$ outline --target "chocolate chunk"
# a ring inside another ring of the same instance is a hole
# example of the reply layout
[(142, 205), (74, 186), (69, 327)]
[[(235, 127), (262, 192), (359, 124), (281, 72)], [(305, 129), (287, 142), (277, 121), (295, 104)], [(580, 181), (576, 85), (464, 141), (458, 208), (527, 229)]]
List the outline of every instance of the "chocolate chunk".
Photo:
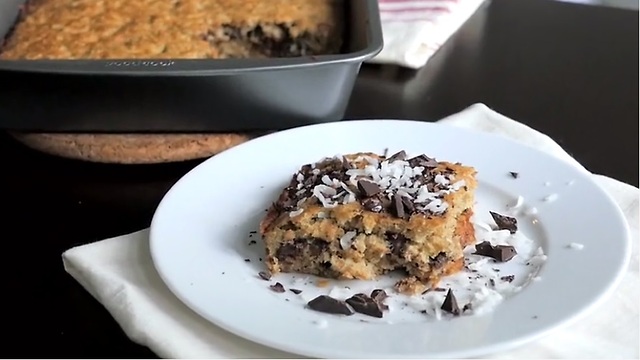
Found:
[(257, 243), (256, 242), (255, 240), (251, 240), (250, 242), (249, 240), (249, 245), (253, 245)]
[(285, 292), (285, 288), (284, 287), (281, 283), (277, 282), (275, 284), (270, 286), (270, 289), (275, 292), (279, 293), (283, 293)]
[(388, 296), (386, 292), (382, 289), (374, 289), (371, 293), (370, 297), (376, 301), (381, 302), (385, 300)]
[(441, 307), (442, 310), (450, 313), (457, 316), (460, 315), (461, 312), (456, 299), (451, 289), (449, 289), (446, 296), (444, 301)]
[(394, 154), (388, 158), (388, 162), (391, 163), (398, 160), (405, 160), (407, 155), (405, 151), (403, 150)]
[(500, 277), (501, 280), (511, 283), (515, 278), (515, 276), (513, 275), (506, 275), (508, 276), (504, 276)]
[(427, 168), (434, 168), (438, 166), (438, 162), (435, 158), (431, 158), (423, 154), (410, 159), (408, 161), (411, 167), (417, 167), (419, 166)]
[(509, 245), (500, 245), (492, 246), (489, 241), (484, 241), (475, 245), (476, 252), (473, 254), (490, 257), (499, 262), (506, 262), (512, 259), (517, 253), (514, 247)]
[(307, 305), (310, 309), (321, 312), (333, 314), (351, 315), (355, 314), (353, 310), (346, 302), (338, 300), (329, 296), (325, 295), (320, 295), (307, 303)]
[(396, 193), (393, 197), (393, 207), (395, 211), (395, 215), (399, 218), (405, 218), (406, 215), (403, 202), (401, 196), (397, 194)]
[(292, 293), (297, 294), (303, 293), (302, 292), (302, 290), (296, 289), (290, 288), (292, 289), (289, 289)]
[(386, 235), (386, 239), (389, 243), (392, 254), (399, 256), (401, 255), (403, 251), (405, 246), (409, 239), (401, 234), (388, 232), (384, 235)]
[(495, 280), (493, 279), (489, 279), (489, 284), (491, 287), (495, 287)]
[(414, 212), (415, 211), (415, 207), (411, 199), (407, 197), (403, 196), (401, 198), (402, 203), (404, 206), (407, 213), (410, 214)]
[(462, 312), (471, 311), (473, 308), (472, 303), (468, 303), (464, 305), (462, 309)]
[(503, 215), (490, 211), (492, 217), (497, 225), (499, 230), (509, 230), (510, 234), (515, 234), (518, 228), (517, 223), (517, 219), (515, 218)]
[(365, 209), (365, 210), (377, 213), (381, 212), (383, 210), (383, 206), (381, 201), (377, 198), (367, 198), (362, 201), (362, 205)]
[(351, 165), (347, 158), (343, 156), (342, 157), (342, 166), (343, 170), (349, 170), (351, 169)]
[(384, 290), (380, 289), (377, 289), (373, 290), (370, 296), (371, 298), (379, 304), (382, 310), (388, 310), (389, 308), (385, 303), (384, 305), (384, 301), (388, 296)]
[(429, 259), (429, 264), (431, 268), (438, 269), (445, 265), (447, 261), (447, 257), (445, 252), (441, 252), (436, 255), (436, 256)]
[(258, 274), (259, 277), (264, 280), (267, 281), (271, 279), (271, 275), (264, 271), (260, 271)]
[(350, 305), (356, 312), (370, 316), (379, 318), (383, 318), (383, 311), (379, 303), (368, 296), (364, 294), (359, 293), (346, 300), (346, 303)]
[(363, 179), (362, 179), (357, 182), (358, 191), (359, 190), (361, 194), (365, 197), (370, 197), (380, 193), (381, 190), (379, 186), (375, 183), (371, 181)]
[(509, 172), (510, 175), (515, 179), (517, 179), (519, 177), (519, 173), (517, 172)]

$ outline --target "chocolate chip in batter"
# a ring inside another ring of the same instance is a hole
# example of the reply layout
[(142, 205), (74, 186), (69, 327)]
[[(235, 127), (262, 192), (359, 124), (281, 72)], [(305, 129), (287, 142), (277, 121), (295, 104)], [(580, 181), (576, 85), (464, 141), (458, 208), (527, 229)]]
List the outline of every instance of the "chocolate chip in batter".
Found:
[(302, 293), (302, 290), (292, 288), (288, 289), (293, 293), (295, 294), (299, 294)]
[(358, 191), (359, 190), (361, 194), (365, 197), (370, 197), (380, 193), (381, 190), (379, 186), (375, 183), (369, 180), (362, 179), (357, 182)]
[(389, 242), (392, 254), (400, 256), (404, 249), (409, 239), (402, 235), (402, 234), (387, 232), (386, 237), (387, 242)]
[(321, 312), (333, 314), (338, 314), (345, 315), (349, 316), (354, 314), (354, 310), (345, 302), (331, 297), (326, 295), (320, 295), (307, 303), (307, 305), (310, 309)]
[(446, 296), (444, 301), (441, 307), (442, 310), (450, 313), (456, 316), (460, 315), (461, 312), (456, 299), (451, 289), (449, 289)]
[(518, 229), (517, 222), (516, 218), (503, 215), (490, 211), (490, 213), (497, 226), (499, 230), (509, 230), (510, 234), (515, 234)]
[(368, 296), (364, 294), (360, 293), (354, 295), (346, 300), (346, 303), (350, 305), (356, 312), (366, 315), (379, 318), (383, 318), (383, 311), (379, 303)]
[(509, 172), (510, 175), (515, 179), (517, 179), (519, 177), (519, 173), (517, 172)]
[(447, 258), (446, 253), (442, 252), (441, 252), (436, 255), (437, 256), (429, 258), (429, 263), (430, 267), (434, 269), (438, 269), (444, 266), (447, 262)]

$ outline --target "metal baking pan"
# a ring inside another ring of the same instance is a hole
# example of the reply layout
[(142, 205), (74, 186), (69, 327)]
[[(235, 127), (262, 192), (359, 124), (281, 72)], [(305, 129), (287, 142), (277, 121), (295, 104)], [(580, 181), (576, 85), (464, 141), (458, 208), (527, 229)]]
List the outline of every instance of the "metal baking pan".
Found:
[[(0, 129), (34, 132), (156, 132), (229, 132), (275, 130), (342, 119), (357, 75), (363, 62), (374, 56), (382, 49), (383, 43), (377, 0), (345, 0), (345, 43), (341, 54), (297, 58), (206, 60), (144, 60), (128, 61), (86, 60), (20, 61), (0, 60)], [(17, 19), (25, 0), (0, 0), (0, 39), (5, 38)]]

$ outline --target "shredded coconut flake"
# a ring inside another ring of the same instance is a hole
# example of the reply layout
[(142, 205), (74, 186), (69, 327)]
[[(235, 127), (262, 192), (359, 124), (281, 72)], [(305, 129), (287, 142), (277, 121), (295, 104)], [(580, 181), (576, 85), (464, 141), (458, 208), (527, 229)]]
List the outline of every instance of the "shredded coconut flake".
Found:
[(584, 244), (573, 242), (566, 246), (571, 249), (578, 250), (582, 250), (584, 248)]
[(298, 209), (294, 211), (289, 212), (289, 216), (291, 217), (295, 217), (303, 213), (304, 211), (305, 210), (301, 208), (299, 209)]
[(354, 239), (358, 232), (354, 231), (347, 231), (340, 239), (340, 244), (342, 249), (345, 250), (349, 248), (352, 244)]
[(512, 209), (517, 209), (521, 207), (523, 205), (524, 199), (523, 197), (519, 195), (516, 200), (512, 207)]

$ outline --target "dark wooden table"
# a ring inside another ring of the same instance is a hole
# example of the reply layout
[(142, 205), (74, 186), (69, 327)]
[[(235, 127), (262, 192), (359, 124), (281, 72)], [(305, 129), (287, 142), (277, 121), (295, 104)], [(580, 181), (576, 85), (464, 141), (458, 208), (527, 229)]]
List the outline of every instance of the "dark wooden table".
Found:
[[(476, 102), (483, 102), (501, 112), (548, 134), (561, 144), (590, 170), (638, 185), (638, 12), (538, 0), (496, 0), (483, 8), (442, 48), (426, 67), (417, 72), (388, 66), (365, 66), (354, 90), (348, 113), (350, 118), (412, 118), (433, 121)], [(25, 149), (4, 135), (0, 137), (0, 206), (3, 210), (3, 309), (3, 357), (130, 358), (154, 356), (150, 351), (129, 341), (105, 310), (63, 270), (60, 254), (73, 246), (141, 229), (149, 225), (154, 208), (168, 188), (197, 162), (152, 166), (113, 166), (89, 164), (53, 158)]]

